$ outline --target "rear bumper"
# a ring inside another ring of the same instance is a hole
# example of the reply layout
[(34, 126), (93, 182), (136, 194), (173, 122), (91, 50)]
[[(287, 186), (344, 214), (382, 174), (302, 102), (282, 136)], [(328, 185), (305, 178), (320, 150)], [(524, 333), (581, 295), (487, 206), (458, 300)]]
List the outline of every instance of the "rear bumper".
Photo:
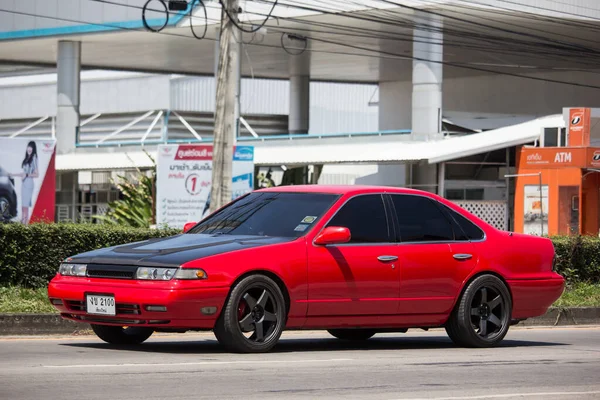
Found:
[(512, 319), (523, 319), (535, 317), (545, 314), (549, 308), (563, 293), (565, 286), (565, 280), (559, 274), (552, 274), (554, 275), (546, 279), (509, 280), (508, 283), (512, 293), (513, 303)]
[[(145, 282), (102, 279), (72, 278), (57, 277), (48, 286), (48, 297), (63, 318), (80, 322), (108, 325), (131, 325), (175, 329), (213, 329), (229, 290), (227, 287), (199, 287), (198, 282)], [(86, 312), (86, 297), (87, 293), (111, 295), (115, 296), (116, 316), (92, 315)], [(167, 311), (147, 311), (146, 306), (165, 306)]]

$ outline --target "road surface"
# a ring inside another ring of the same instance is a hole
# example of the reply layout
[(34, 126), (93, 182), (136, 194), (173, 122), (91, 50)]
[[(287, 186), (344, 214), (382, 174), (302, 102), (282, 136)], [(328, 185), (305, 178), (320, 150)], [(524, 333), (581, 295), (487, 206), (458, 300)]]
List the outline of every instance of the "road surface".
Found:
[(38, 338), (0, 338), (0, 399), (53, 399), (72, 400), (95, 399), (172, 399), (404, 399), (600, 399), (600, 328), (580, 327), (576, 328), (512, 328), (500, 349), (466, 349), (455, 347), (442, 331), (411, 330), (406, 334), (384, 334), (362, 343), (348, 343), (330, 337), (327, 333), (299, 332), (285, 333), (275, 351), (268, 354), (232, 354), (224, 352), (210, 333), (156, 335), (143, 345), (133, 348), (119, 349), (105, 344), (94, 336)]

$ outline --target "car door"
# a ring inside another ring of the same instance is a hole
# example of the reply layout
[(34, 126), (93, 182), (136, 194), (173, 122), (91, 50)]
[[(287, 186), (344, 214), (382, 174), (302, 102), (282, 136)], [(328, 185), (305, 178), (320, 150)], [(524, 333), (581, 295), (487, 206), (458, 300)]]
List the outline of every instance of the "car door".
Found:
[(455, 235), (453, 222), (445, 210), (441, 209), (441, 204), (425, 195), (401, 194), (391, 194), (390, 197), (394, 212), (399, 241), (397, 254), (399, 258), (397, 263), (400, 274), (400, 291), (399, 314), (444, 314), (450, 312), (464, 279), (476, 264), (475, 250), (470, 242), (457, 240), (460, 236)]
[(364, 194), (350, 198), (325, 226), (339, 226), (349, 228), (351, 235), (351, 242), (342, 244), (322, 246), (310, 245), (308, 252), (309, 301), (308, 316), (394, 315), (398, 308), (399, 277), (395, 262), (396, 243), (394, 243), (394, 228), (391, 223), (390, 214), (381, 194)]

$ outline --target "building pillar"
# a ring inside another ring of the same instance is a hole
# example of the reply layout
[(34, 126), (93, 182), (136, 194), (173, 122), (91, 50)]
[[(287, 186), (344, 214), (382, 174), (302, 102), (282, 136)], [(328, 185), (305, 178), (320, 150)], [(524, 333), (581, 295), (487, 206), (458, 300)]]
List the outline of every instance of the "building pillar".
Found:
[[(414, 29), (415, 42), (413, 40), (413, 63), (411, 135), (411, 139), (421, 141), (438, 140), (444, 138), (441, 132), (442, 122), (442, 104), (443, 58), (443, 43), (442, 22), (440, 17), (422, 12), (415, 12), (415, 19), (419, 26), (428, 26), (429, 30)], [(440, 185), (439, 172), (436, 165), (423, 163), (416, 166), (412, 177), (415, 188), (429, 191), (434, 193), (442, 191), (444, 185)]]
[(309, 118), (310, 96), (310, 52), (304, 51), (301, 55), (290, 56), (290, 97), (289, 110), (288, 129), (290, 134), (304, 134), (309, 132)]
[(80, 122), (80, 80), (81, 58), (81, 42), (73, 41), (59, 41), (58, 45), (57, 64), (57, 104), (56, 125), (57, 153), (60, 154), (71, 152), (75, 149), (76, 140)]
[(443, 59), (443, 42), (442, 23), (440, 17), (422, 12), (417, 12), (414, 17), (420, 25), (430, 26), (429, 30), (422, 30), (415, 28), (414, 32), (415, 40), (413, 44), (413, 81), (412, 104), (412, 137), (416, 140), (435, 140), (441, 138), (442, 112), (442, 101)]

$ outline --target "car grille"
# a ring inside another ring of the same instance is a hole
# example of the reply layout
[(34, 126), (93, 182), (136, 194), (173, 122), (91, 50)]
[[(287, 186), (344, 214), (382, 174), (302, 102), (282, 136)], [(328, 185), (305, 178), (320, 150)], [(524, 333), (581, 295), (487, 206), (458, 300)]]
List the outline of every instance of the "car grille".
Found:
[(134, 279), (136, 273), (137, 267), (131, 266), (110, 265), (96, 264), (87, 264), (87, 276), (97, 278), (129, 279)]
[[(116, 303), (115, 308), (116, 306), (116, 311), (117, 315), (141, 315), (141, 310), (140, 306), (136, 304)], [(65, 300), (65, 303), (68, 309), (74, 311), (86, 311), (86, 305), (84, 301)]]

